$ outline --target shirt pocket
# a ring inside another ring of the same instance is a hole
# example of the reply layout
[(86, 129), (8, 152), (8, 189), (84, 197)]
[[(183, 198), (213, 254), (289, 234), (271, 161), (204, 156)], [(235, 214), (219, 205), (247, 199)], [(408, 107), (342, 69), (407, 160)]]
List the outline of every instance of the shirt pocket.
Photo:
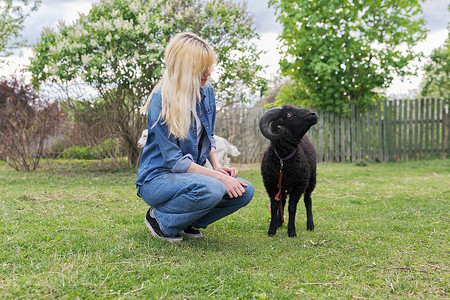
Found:
[(214, 104), (208, 104), (210, 105), (205, 105), (205, 109), (207, 114), (209, 115), (213, 115), (211, 114), (213, 113), (215, 108)]

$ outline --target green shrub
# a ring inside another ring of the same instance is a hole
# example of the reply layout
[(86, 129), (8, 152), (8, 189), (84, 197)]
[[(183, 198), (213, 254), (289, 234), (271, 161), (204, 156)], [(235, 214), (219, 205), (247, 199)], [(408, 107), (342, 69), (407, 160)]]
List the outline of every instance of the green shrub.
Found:
[(63, 158), (68, 159), (94, 159), (95, 157), (93, 151), (88, 147), (84, 147), (73, 145), (65, 150), (62, 155)]
[(367, 161), (363, 159), (360, 159), (356, 161), (355, 164), (356, 166), (360, 166), (364, 167), (368, 165)]
[(94, 147), (83, 147), (74, 145), (66, 149), (62, 154), (62, 158), (69, 159), (84, 159), (89, 160), (94, 159), (107, 158), (113, 156), (117, 156), (119, 152), (120, 146), (120, 141), (117, 139), (107, 139), (98, 145)]

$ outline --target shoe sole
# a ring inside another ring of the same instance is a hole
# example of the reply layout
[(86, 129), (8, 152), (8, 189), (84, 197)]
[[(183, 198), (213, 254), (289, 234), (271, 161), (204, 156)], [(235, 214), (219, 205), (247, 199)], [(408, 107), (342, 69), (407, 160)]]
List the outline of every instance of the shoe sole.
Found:
[(181, 231), (180, 234), (186, 236), (186, 237), (195, 238), (202, 238), (203, 236), (203, 234), (201, 233), (197, 234), (193, 234), (187, 233), (183, 231)]
[(181, 237), (162, 237), (156, 233), (152, 226), (151, 225), (147, 220), (147, 218), (145, 218), (145, 224), (150, 230), (153, 236), (167, 241), (172, 243), (175, 242), (180, 242), (184, 239)]

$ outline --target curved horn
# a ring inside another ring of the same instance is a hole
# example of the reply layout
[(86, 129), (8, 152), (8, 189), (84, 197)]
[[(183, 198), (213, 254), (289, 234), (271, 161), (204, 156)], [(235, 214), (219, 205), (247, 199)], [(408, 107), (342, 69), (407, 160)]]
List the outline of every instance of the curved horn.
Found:
[(285, 132), (285, 128), (283, 127), (278, 127), (280, 128), (280, 132), (278, 133), (274, 133), (271, 131), (270, 124), (273, 120), (280, 118), (281, 114), (281, 107), (277, 107), (269, 110), (261, 117), (260, 124), (260, 130), (264, 137), (270, 140), (276, 140), (283, 136)]

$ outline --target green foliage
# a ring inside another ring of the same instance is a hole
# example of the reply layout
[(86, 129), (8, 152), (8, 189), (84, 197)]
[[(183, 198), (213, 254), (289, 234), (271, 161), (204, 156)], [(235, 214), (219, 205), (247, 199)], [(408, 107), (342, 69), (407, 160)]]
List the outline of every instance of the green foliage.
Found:
[(218, 68), (220, 75), (217, 85), (218, 98), (228, 101), (235, 99), (244, 100), (244, 90), (255, 91), (263, 87), (264, 81), (256, 76), (256, 72), (262, 68), (256, 64), (260, 54), (252, 40), (259, 37), (255, 30), (252, 17), (246, 10), (246, 6), (223, 0), (204, 1), (200, 0), (180, 0), (172, 1), (154, 0), (150, 1), (132, 0), (119, 0), (109, 1), (103, 0), (94, 4), (88, 15), (82, 15), (70, 26), (60, 23), (57, 30), (46, 28), (42, 34), (40, 41), (34, 45), (35, 56), (31, 60), (32, 82), (37, 85), (49, 79), (55, 82), (67, 83), (79, 78), (101, 91), (108, 90), (112, 88), (129, 90), (143, 101), (161, 76), (164, 66), (163, 60), (165, 47), (173, 34), (183, 31), (192, 31), (209, 41), (217, 53), (219, 63)]
[(449, 36), (445, 42), (442, 46), (434, 50), (430, 56), (430, 61), (424, 66), (425, 74), (424, 79), (422, 83), (423, 87), (421, 92), (422, 96), (441, 97), (447, 99), (448, 102), (450, 98), (450, 32)]
[(105, 158), (109, 157), (113, 154), (118, 152), (120, 147), (120, 143), (117, 138), (116, 140), (111, 139), (107, 139), (100, 144), (94, 147), (85, 147), (74, 145), (66, 149), (62, 154), (62, 158), (69, 159), (84, 159), (89, 160)]
[(202, 230), (204, 238), (198, 240), (188, 239), (174, 245), (152, 237), (143, 220), (149, 206), (135, 195), (136, 169), (113, 173), (97, 168), (94, 161), (44, 160), (36, 173), (18, 173), (0, 162), (0, 188), (2, 195), (0, 202), (0, 299), (78, 298), (117, 299), (403, 299), (448, 299), (448, 268), (449, 228), (450, 166), (440, 160), (369, 164), (362, 168), (349, 163), (331, 164), (318, 164), (318, 182), (312, 197), (316, 228), (314, 232), (306, 232), (304, 206), (299, 202), (296, 220), (298, 238), (288, 238), (285, 224), (279, 229), (277, 237), (269, 238), (267, 232), (269, 223), (268, 198), (265, 192), (258, 166), (239, 166), (239, 175), (253, 183), (256, 189), (254, 198), (246, 207)]
[(309, 99), (307, 93), (305, 92), (305, 88), (301, 83), (297, 83), (291, 80), (287, 80), (281, 88), (278, 94), (275, 99), (277, 100), (273, 104), (273, 106), (281, 106), (287, 104), (296, 106), (309, 107), (314, 106)]
[(65, 150), (62, 155), (63, 158), (68, 159), (84, 159), (88, 160), (95, 159), (96, 157), (91, 149), (92, 148), (73, 145)]
[(360, 159), (356, 161), (355, 164), (356, 166), (365, 167), (369, 164), (368, 163), (367, 161), (363, 159)]
[[(407, 67), (410, 61), (422, 55), (413, 53), (411, 48), (426, 37), (423, 19), (418, 17), (421, 12), (421, 7), (417, 0), (395, 1), (386, 0), (356, 1), (345, 0), (333, 1), (324, 0), (306, 1), (284, 0), (272, 0), (268, 3), (277, 9), (278, 19), (284, 27), (281, 35), (282, 49), (285, 49), (283, 58), (280, 63), (282, 74), (291, 78), (298, 85), (294, 90), (294, 101), (303, 101), (313, 104), (316, 108), (339, 112), (345, 111), (349, 103), (355, 103), (363, 106), (379, 98), (379, 90), (389, 86), (395, 74), (402, 75), (412, 74), (416, 71)], [(286, 102), (292, 94), (280, 95), (279, 101)], [(401, 51), (402, 46), (406, 46), (406, 51)]]
[(6, 56), (11, 54), (10, 49), (23, 46), (24, 42), (20, 40), (21, 35), (20, 32), (23, 28), (24, 19), (29, 15), (29, 12), (23, 12), (28, 7), (32, 11), (36, 10), (38, 6), (42, 1), (40, 0), (0, 0), (0, 56)]

